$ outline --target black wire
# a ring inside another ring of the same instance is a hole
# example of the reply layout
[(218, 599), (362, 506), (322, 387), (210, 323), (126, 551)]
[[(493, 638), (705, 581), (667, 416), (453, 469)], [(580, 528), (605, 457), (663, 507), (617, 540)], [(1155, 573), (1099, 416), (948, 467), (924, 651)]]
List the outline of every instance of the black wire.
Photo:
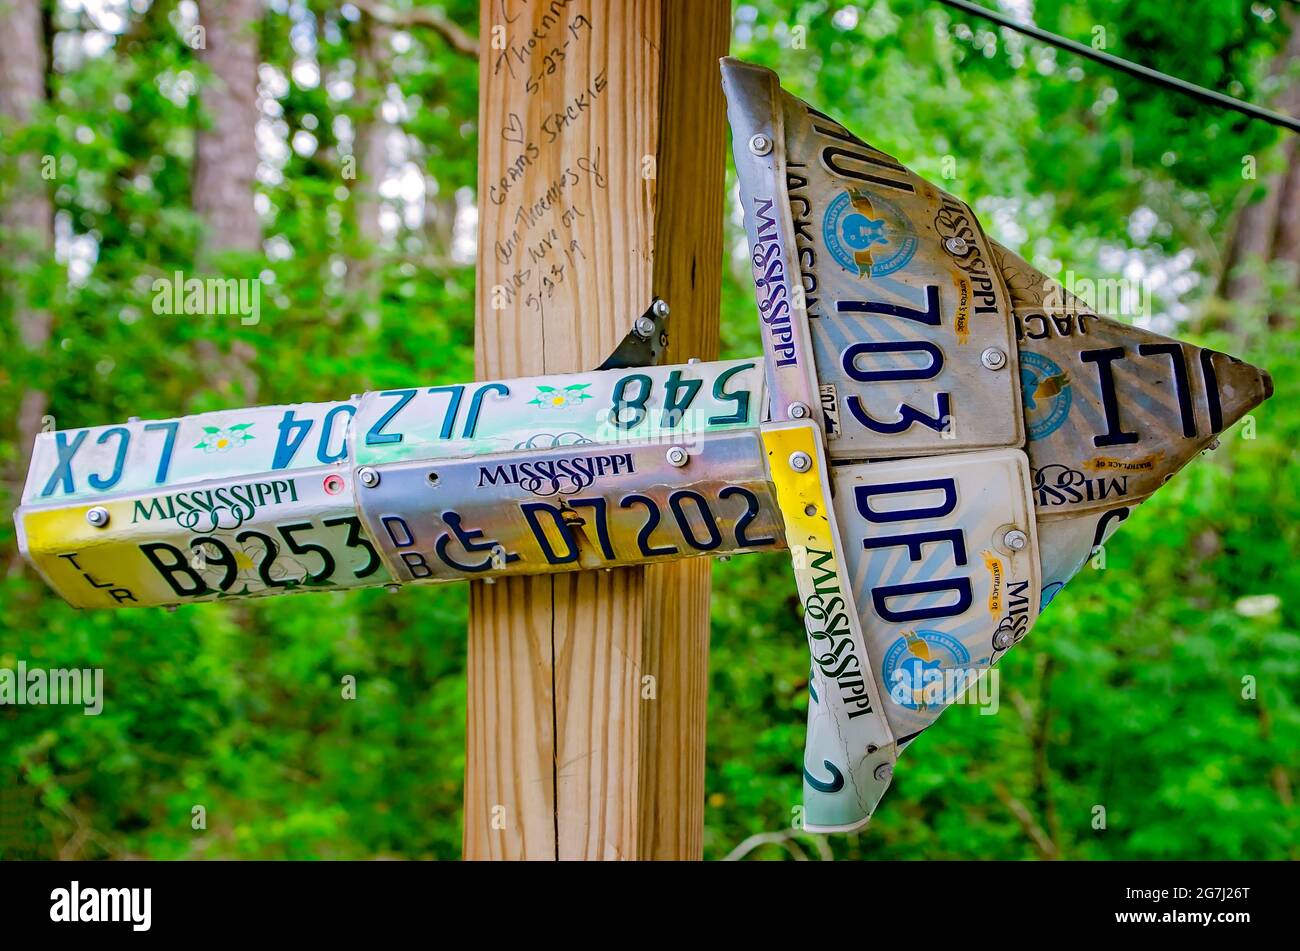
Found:
[(1277, 113), (1110, 54), (1028, 24), (1019, 23), (999, 12), (994, 11), (967, 0), (937, 0), (947, 6), (988, 20), (1033, 38), (1092, 60), (1140, 79), (1180, 93), (1202, 102), (1236, 111), (1251, 118), (1265, 121), (1293, 132), (1300, 133), (1300, 120)]

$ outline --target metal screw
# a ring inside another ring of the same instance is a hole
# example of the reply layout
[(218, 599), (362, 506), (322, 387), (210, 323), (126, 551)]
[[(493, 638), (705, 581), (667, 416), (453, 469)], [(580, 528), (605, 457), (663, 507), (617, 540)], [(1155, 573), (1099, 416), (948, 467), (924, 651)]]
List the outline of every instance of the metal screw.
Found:
[(956, 255), (963, 255), (968, 249), (968, 245), (965, 239), (957, 236), (946, 238), (943, 243), (946, 250), (950, 253)]
[(1005, 352), (999, 348), (995, 347), (990, 347), (981, 353), (981, 362), (987, 369), (996, 371), (1004, 367), (1007, 362), (1007, 356)]
[(1010, 631), (999, 631), (994, 635), (993, 642), (994, 647), (998, 650), (1005, 650), (1014, 644), (1014, 638)]
[(637, 318), (634, 324), (634, 329), (635, 333), (644, 338), (648, 338), (654, 333), (655, 327), (654, 321), (649, 317), (643, 315)]
[(801, 402), (793, 402), (788, 408), (788, 413), (791, 419), (804, 419), (809, 417), (810, 413), (809, 407), (805, 404)]
[(386, 591), (391, 594), (395, 594), (400, 590), (400, 586), (396, 584), (390, 584), (386, 586)]
[(802, 473), (809, 471), (812, 467), (812, 460), (808, 453), (800, 451), (791, 454), (789, 460), (789, 464), (792, 469), (797, 472)]
[(772, 150), (773, 144), (772, 140), (764, 134), (760, 133), (752, 136), (748, 143), (750, 151), (754, 154), (761, 156), (769, 154)]
[(368, 488), (372, 488), (378, 485), (380, 481), (380, 475), (376, 470), (370, 467), (362, 467), (357, 471), (358, 478), (362, 485)]
[(873, 774), (875, 779), (879, 782), (888, 782), (892, 776), (893, 768), (891, 764), (887, 763), (882, 763), (876, 767)]
[(656, 317), (665, 318), (669, 315), (669, 307), (666, 301), (659, 299), (654, 302), (652, 309)]
[(689, 459), (689, 454), (681, 447), (671, 447), (666, 454), (666, 458), (670, 465), (677, 467), (684, 467), (687, 463)]
[(105, 527), (109, 521), (109, 514), (106, 508), (99, 506), (89, 509), (86, 513), (86, 520), (92, 527), (101, 528)]
[(1013, 551), (1021, 551), (1028, 545), (1028, 537), (1023, 531), (1016, 529), (1008, 531), (1004, 536), (1003, 543), (1005, 547)]

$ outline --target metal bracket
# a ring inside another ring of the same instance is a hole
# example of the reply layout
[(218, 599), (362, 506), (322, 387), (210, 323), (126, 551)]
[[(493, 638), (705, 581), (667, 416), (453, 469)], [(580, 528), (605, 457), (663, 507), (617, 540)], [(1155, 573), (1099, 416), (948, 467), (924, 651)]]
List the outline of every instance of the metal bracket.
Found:
[(666, 351), (668, 340), (666, 326), (669, 310), (667, 302), (655, 297), (647, 311), (634, 321), (632, 329), (608, 358), (595, 369), (605, 370), (652, 366), (660, 364)]

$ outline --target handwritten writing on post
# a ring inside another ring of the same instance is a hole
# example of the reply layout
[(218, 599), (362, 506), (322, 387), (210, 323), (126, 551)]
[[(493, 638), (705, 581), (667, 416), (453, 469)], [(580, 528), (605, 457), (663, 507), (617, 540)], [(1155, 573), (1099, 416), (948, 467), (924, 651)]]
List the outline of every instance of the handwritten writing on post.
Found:
[[(499, 52), (493, 63), (493, 73), (498, 76), (504, 68), (513, 80), (523, 80), (525, 93), (531, 95), (539, 91), (546, 80), (560, 70), (570, 55), (572, 45), (593, 29), (590, 19), (581, 12), (569, 14), (567, 9), (575, 4), (575, 0), (550, 0), (537, 25), (527, 35), (512, 37), (507, 34), (505, 48)], [(502, 19), (507, 19), (503, 10)]]
[[(582, 75), (582, 44), (591, 45), (595, 31), (591, 13), (580, 0), (550, 0), (525, 23), (521, 12), (510, 18), (505, 0), (500, 0), (499, 21), (505, 28), (504, 48), (496, 52), (491, 72), (522, 84), (524, 108), (508, 112), (500, 130), (502, 139), (516, 148), (497, 179), (487, 189), (488, 202), (506, 211), (509, 231), (493, 238), (493, 255), (504, 276), (495, 282), (505, 307), (520, 302), (536, 313), (589, 257), (582, 241), (595, 190), (608, 189), (608, 171), (599, 147), (565, 161), (565, 140), (594, 116), (609, 97), (606, 69), (593, 64), (588, 75)], [(559, 174), (539, 183), (537, 172), (560, 164)], [(544, 109), (526, 108), (535, 97), (547, 100)], [(562, 86), (554, 85), (553, 78), (562, 73)], [(541, 113), (540, 120), (525, 118)]]

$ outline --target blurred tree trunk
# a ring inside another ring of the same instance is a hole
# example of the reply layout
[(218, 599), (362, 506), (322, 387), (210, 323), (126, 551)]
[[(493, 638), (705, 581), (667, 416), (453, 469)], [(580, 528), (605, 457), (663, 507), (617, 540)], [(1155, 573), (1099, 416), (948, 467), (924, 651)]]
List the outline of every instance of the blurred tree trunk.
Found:
[(359, 249), (357, 258), (348, 262), (347, 286), (350, 296), (354, 297), (367, 324), (372, 326), (378, 321), (380, 288), (377, 280), (382, 232), (380, 221), (382, 202), (379, 189), (387, 173), (387, 137), (391, 127), (382, 113), (388, 78), (387, 60), (391, 55), (391, 28), (367, 14), (362, 20), (361, 40), (356, 47), (358, 82), (356, 91), (361, 117), (358, 121), (353, 147), (356, 162), (354, 195)]
[[(363, 257), (349, 263), (348, 291), (361, 302), (361, 309), (368, 322), (377, 319), (382, 288), (380, 279), (383, 261), (379, 247), (382, 236), (380, 221), (382, 200), (378, 190), (388, 170), (387, 137), (395, 127), (383, 119), (382, 108), (391, 74), (388, 64), (393, 56), (391, 40), (396, 30), (430, 30), (439, 36), (449, 51), (473, 59), (478, 57), (478, 41), (437, 9), (418, 4), (402, 10), (376, 0), (355, 0), (354, 5), (363, 12), (361, 40), (357, 45), (358, 75), (357, 100), (364, 118), (358, 122), (354, 151), (358, 164), (355, 194), (358, 234), (364, 249)], [(454, 192), (444, 190), (435, 194), (433, 174), (426, 174), (425, 216), (423, 230), (428, 243), (428, 264), (441, 267), (449, 262), (457, 204)]]
[(455, 227), (458, 205), (455, 192), (448, 189), (445, 183), (439, 182), (431, 172), (425, 175), (426, 186), (423, 229), (428, 246), (429, 263), (432, 268), (450, 266), (455, 235)]
[[(49, 253), (53, 242), (53, 215), (51, 199), (42, 172), (42, 155), (26, 153), (11, 157), (18, 166), (7, 179), (14, 184), (8, 192), (0, 195), (0, 251), (12, 276), (1, 289), (13, 317), (21, 345), (33, 356), (39, 356), (46, 348), (51, 332), (50, 314), (31, 305), (27, 292), (29, 276)], [(40, 0), (0, 0), (0, 111), (6, 125), (29, 126), (46, 100), (46, 45)], [(48, 394), (36, 386), (24, 391), (18, 407), (16, 433), (18, 454), (15, 463), (15, 481), (21, 483), (29, 463), (32, 446), (48, 407)]]
[[(258, 120), (257, 81), (262, 0), (203, 0), (199, 16), (206, 33), (198, 56), (211, 72), (200, 96), (206, 123), (197, 132), (191, 204), (207, 226), (207, 244), (199, 258), (206, 260), (223, 251), (259, 252), (261, 245), (261, 224), (254, 204), (257, 164), (256, 125)], [(213, 341), (204, 338), (196, 346), (200, 359), (209, 367), (209, 376), (228, 394), (231, 381), (238, 383), (240, 400), (251, 403), (257, 400), (258, 376), (249, 366), (256, 353), (250, 345), (236, 338), (228, 356), (223, 358)]]
[(382, 111), (388, 77), (386, 62), (391, 53), (390, 44), (391, 30), (382, 23), (366, 17), (363, 21), (363, 42), (358, 46), (360, 83), (357, 92), (363, 106), (365, 119), (358, 124), (355, 149), (358, 161), (358, 226), (361, 238), (372, 246), (378, 245), (382, 235), (379, 219), (381, 204), (379, 189), (387, 170), (386, 140), (390, 127), (383, 117)]
[(259, 250), (261, 227), (252, 199), (258, 160), (255, 132), (258, 115), (256, 95), (259, 30), (262, 8), (261, 0), (206, 0), (201, 7), (201, 21), (206, 30), (205, 45), (199, 51), (200, 60), (211, 70), (212, 78), (204, 85), (201, 101), (208, 123), (197, 135), (192, 205), (209, 227), (209, 250)]
[[(1263, 198), (1243, 207), (1233, 228), (1221, 286), (1222, 296), (1229, 301), (1258, 305), (1263, 304), (1265, 291), (1258, 269), (1262, 262), (1279, 261), (1291, 267), (1291, 287), (1300, 287), (1300, 137), (1290, 133), (1282, 145), (1283, 168), (1265, 179)], [(1300, 14), (1294, 6), (1285, 6), (1281, 15), (1291, 30), (1287, 43), (1274, 60), (1271, 73), (1281, 81), (1280, 92), (1274, 105), (1278, 111), (1292, 116), (1300, 115), (1300, 77), (1295, 76), (1300, 63)], [(1270, 314), (1270, 324), (1277, 326), (1283, 318), (1277, 313)]]

